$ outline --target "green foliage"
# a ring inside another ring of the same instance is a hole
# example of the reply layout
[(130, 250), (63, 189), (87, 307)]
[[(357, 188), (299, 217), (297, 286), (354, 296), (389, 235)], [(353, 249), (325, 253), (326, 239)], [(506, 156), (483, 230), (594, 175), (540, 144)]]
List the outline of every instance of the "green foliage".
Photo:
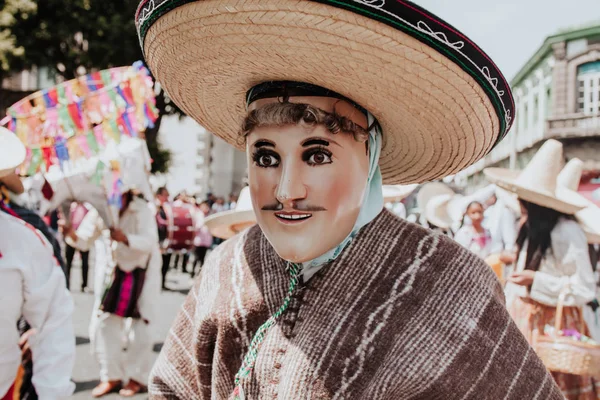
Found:
[(20, 14), (14, 16), (15, 20), (12, 31), (18, 45), (25, 49), (25, 56), (21, 65), (16, 65), (12, 68), (28, 68), (34, 65), (51, 67), (59, 75), (69, 79), (85, 73), (92, 69), (101, 69), (130, 64), (143, 57), (138, 43), (133, 16), (139, 0), (36, 0), (37, 12), (28, 15), (24, 19)]
[(17, 21), (17, 18), (24, 20), (28, 19), (32, 13), (36, 12), (36, 5), (34, 1), (30, 0), (0, 0), (0, 68), (1, 76), (10, 71), (10, 67), (12, 62), (21, 58), (24, 56), (24, 48), (16, 44), (16, 38), (13, 32), (13, 27)]
[[(16, 48), (22, 49), (22, 56), (13, 58), (9, 70), (16, 72), (36, 66), (50, 68), (56, 75), (69, 79), (97, 70), (126, 65), (130, 65), (137, 60), (143, 59), (134, 24), (134, 14), (140, 0), (0, 0), (0, 4), (5, 3), (31, 3), (38, 8), (26, 13), (7, 10), (12, 18), (11, 32)], [(162, 149), (157, 139), (158, 128), (163, 115), (182, 112), (164, 99), (164, 94), (162, 90), (157, 98), (157, 105), (160, 115), (156, 128), (145, 133), (151, 155), (154, 161), (153, 170), (165, 172), (168, 168), (170, 154), (168, 150)]]

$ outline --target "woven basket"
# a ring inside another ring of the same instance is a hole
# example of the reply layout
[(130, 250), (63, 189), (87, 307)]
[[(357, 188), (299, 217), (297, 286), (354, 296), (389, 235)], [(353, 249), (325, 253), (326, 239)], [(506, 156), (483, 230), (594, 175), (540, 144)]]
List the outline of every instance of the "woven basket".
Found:
[[(600, 377), (600, 345), (581, 342), (558, 334), (562, 327), (562, 320), (564, 299), (570, 290), (567, 288), (560, 293), (555, 320), (555, 330), (553, 336), (543, 335), (539, 335), (535, 343), (535, 348), (536, 352), (545, 365), (550, 371), (559, 372), (576, 375), (593, 376)], [(585, 332), (583, 316), (579, 308), (581, 325), (579, 331), (581, 333)]]

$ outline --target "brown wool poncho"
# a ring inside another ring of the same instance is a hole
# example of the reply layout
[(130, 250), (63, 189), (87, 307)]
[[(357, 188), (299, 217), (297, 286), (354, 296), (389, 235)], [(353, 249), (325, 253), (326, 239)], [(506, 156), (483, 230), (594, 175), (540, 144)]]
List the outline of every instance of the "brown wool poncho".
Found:
[[(475, 256), (448, 238), (399, 219), (385, 210), (373, 221), (365, 226), (337, 260), (321, 269), (307, 284), (298, 286), (288, 309), (266, 335), (251, 375), (241, 381), (247, 399), (563, 399), (551, 377), (510, 318), (505, 308), (502, 290), (491, 269)], [(221, 245), (209, 258), (175, 321), (151, 376), (149, 390), (151, 399), (228, 399), (234, 387), (234, 378), (255, 331), (281, 304), (288, 288), (289, 278), (285, 262), (279, 257), (256, 226)]]

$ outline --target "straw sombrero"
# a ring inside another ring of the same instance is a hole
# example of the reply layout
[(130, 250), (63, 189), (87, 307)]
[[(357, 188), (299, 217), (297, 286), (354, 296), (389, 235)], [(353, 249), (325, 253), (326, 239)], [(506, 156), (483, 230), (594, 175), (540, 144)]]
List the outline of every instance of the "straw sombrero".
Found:
[[(575, 215), (578, 222), (585, 232), (588, 242), (596, 244), (600, 243), (600, 208), (583, 196), (577, 193), (576, 195), (580, 197), (579, 201), (587, 205), (583, 210), (578, 211)], [(557, 186), (576, 192), (580, 183), (583, 170), (583, 163), (580, 159), (574, 158), (569, 161), (560, 173), (557, 179)]]
[(24, 161), (26, 154), (26, 150), (23, 144), (14, 133), (4, 127), (0, 127), (0, 177), (4, 177), (14, 173), (15, 169)]
[(401, 201), (410, 195), (418, 185), (416, 184), (412, 184), (410, 185), (383, 185), (383, 191), (384, 203), (396, 202)]
[(562, 213), (572, 215), (586, 206), (581, 200), (577, 193), (557, 186), (557, 178), (562, 168), (563, 158), (563, 151), (562, 144), (556, 140), (550, 139), (543, 144), (522, 172), (501, 168), (484, 168), (484, 173), (491, 182), (504, 189), (516, 194), (519, 198), (541, 206), (553, 209)]
[(244, 149), (238, 133), (247, 111), (247, 97), (258, 84), (274, 81), (296, 81), (320, 86), (352, 100), (374, 115), (383, 128), (384, 135), (380, 163), (384, 184), (406, 184), (434, 180), (459, 171), (481, 159), (503, 138), (513, 122), (514, 102), (509, 85), (492, 60), (466, 36), (441, 19), (409, 1), (359, 0), (341, 2), (336, 0), (142, 0), (136, 12), (136, 24), (142, 49), (148, 66), (174, 103), (203, 126), (237, 148)]
[(455, 193), (452, 189), (445, 184), (440, 182), (430, 182), (432, 183), (427, 183), (421, 186), (417, 194), (417, 198), (416, 200), (418, 209), (424, 214), (427, 207), (428, 202), (433, 198), (437, 196), (446, 195), (454, 195)]
[(206, 218), (205, 223), (209, 230), (212, 236), (224, 239), (228, 239), (236, 234), (253, 225), (256, 224), (256, 218), (253, 210), (249, 188), (245, 187), (241, 190), (235, 210), (231, 210), (217, 213)]

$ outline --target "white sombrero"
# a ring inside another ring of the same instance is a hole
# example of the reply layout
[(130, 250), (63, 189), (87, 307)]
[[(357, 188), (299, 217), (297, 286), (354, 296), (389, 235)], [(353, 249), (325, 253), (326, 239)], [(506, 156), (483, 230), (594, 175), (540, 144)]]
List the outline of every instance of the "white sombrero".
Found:
[(236, 234), (253, 225), (256, 224), (256, 217), (253, 210), (249, 187), (245, 187), (241, 190), (235, 210), (230, 210), (214, 214), (206, 218), (205, 224), (209, 229), (212, 236), (224, 239), (228, 239)]
[(452, 189), (445, 184), (440, 182), (430, 182), (432, 183), (427, 183), (421, 186), (418, 191), (416, 200), (418, 209), (421, 213), (425, 213), (427, 206), (428, 202), (433, 198), (437, 196), (446, 195), (454, 195), (455, 193)]
[(235, 0), (212, 1), (192, 0), (142, 0), (136, 13), (136, 26), (145, 59), (153, 74), (171, 98), (183, 111), (209, 130), (240, 149), (245, 148), (238, 132), (259, 85), (271, 82), (295, 81), (319, 86), (351, 100), (374, 116), (382, 127), (384, 135), (380, 163), (384, 184), (406, 184), (438, 179), (457, 172), (476, 162), (489, 152), (508, 131), (513, 121), (514, 103), (509, 85), (497, 67), (483, 51), (463, 34), (433, 14), (410, 2), (385, 1)]
[[(583, 196), (577, 193), (582, 203), (587, 204), (587, 207), (577, 212), (575, 216), (578, 222), (584, 230), (589, 243), (600, 244), (600, 208)], [(583, 162), (576, 157), (568, 162), (559, 175), (557, 179), (557, 186), (576, 192), (580, 183), (583, 170)]]
[(409, 185), (383, 185), (383, 191), (384, 203), (395, 202), (401, 201), (410, 195), (418, 185), (416, 184), (411, 184)]
[(4, 177), (13, 173), (18, 166), (25, 160), (26, 154), (26, 150), (23, 144), (14, 133), (4, 127), (0, 127), (0, 177)]
[(487, 178), (501, 188), (516, 194), (520, 199), (567, 214), (572, 215), (586, 206), (577, 193), (557, 186), (557, 178), (562, 168), (563, 158), (563, 151), (562, 144), (556, 140), (550, 139), (544, 143), (523, 171), (517, 171), (501, 168), (486, 168), (484, 172)]
[(448, 194), (444, 194), (432, 197), (426, 205), (425, 212), (425, 218), (429, 223), (446, 230), (451, 228), (453, 224), (457, 220), (452, 211), (456, 203), (461, 201), (462, 195)]

